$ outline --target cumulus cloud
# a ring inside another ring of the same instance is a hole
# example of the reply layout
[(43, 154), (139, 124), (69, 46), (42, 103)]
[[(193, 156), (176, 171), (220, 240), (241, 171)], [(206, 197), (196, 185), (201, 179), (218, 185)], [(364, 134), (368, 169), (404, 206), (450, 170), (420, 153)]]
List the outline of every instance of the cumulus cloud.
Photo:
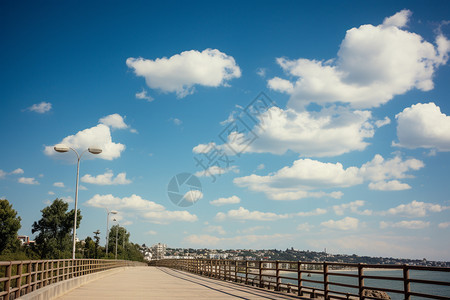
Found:
[(403, 183), (397, 180), (393, 180), (389, 181), (385, 181), (373, 182), (369, 183), (369, 187), (371, 190), (390, 191), (396, 191), (409, 189), (412, 187), (411, 186), (405, 183)]
[(216, 220), (221, 221), (228, 219), (240, 220), (245, 221), (243, 220), (264, 221), (271, 221), (288, 218), (290, 216), (287, 214), (278, 214), (270, 212), (250, 211), (242, 207), (238, 209), (234, 210), (230, 210), (226, 213), (220, 212), (216, 214)]
[(375, 126), (379, 128), (384, 126), (390, 124), (391, 122), (390, 118), (386, 116), (383, 120), (379, 120), (375, 121)]
[(144, 77), (147, 85), (153, 89), (157, 89), (165, 93), (172, 92), (176, 93), (178, 98), (182, 98), (193, 93), (196, 85), (211, 87), (225, 86), (229, 80), (241, 77), (241, 71), (234, 58), (216, 49), (207, 49), (200, 52), (196, 50), (186, 51), (168, 58), (164, 57), (153, 60), (142, 58), (127, 58), (126, 63), (129, 68), (133, 69), (136, 75)]
[(214, 175), (219, 175), (219, 176), (230, 172), (237, 173), (239, 173), (239, 170), (237, 166), (231, 166), (227, 168), (223, 168), (219, 166), (215, 165), (212, 166), (203, 171), (199, 171), (194, 174), (195, 176), (200, 177), (204, 177), (209, 176), (214, 177)]
[(63, 182), (55, 182), (54, 181), (53, 186), (58, 187), (64, 188), (65, 186)]
[(383, 214), (395, 215), (399, 215), (409, 217), (425, 217), (429, 212), (434, 213), (441, 212), (450, 208), (437, 204), (427, 203), (414, 200), (411, 203), (398, 205), (397, 207), (391, 208)]
[(26, 109), (29, 111), (36, 112), (36, 113), (43, 114), (51, 110), (52, 108), (52, 104), (49, 102), (42, 102), (38, 104), (34, 104)]
[(322, 191), (313, 192), (314, 190), (336, 188), (345, 188), (361, 184), (366, 181), (377, 183), (386, 180), (408, 178), (412, 176), (407, 173), (413, 170), (418, 170), (424, 166), (422, 161), (414, 159), (404, 160), (398, 156), (386, 161), (382, 156), (377, 154), (372, 161), (367, 162), (359, 168), (354, 166), (346, 168), (340, 163), (324, 163), (316, 160), (308, 159), (301, 159), (294, 161), (293, 166), (287, 166), (277, 171), (264, 176), (254, 174), (247, 176), (235, 178), (234, 183), (241, 187), (246, 187), (253, 191), (264, 192), (269, 199), (276, 200), (295, 200), (308, 197), (326, 197), (341, 198), (343, 193), (339, 192), (326, 193)]
[(23, 174), (24, 172), (24, 170), (20, 168), (18, 168), (14, 170), (10, 173), (14, 175), (20, 174)]
[(114, 179), (114, 173), (110, 170), (107, 170), (104, 174), (100, 174), (96, 176), (93, 176), (89, 174), (84, 175), (81, 179), (82, 182), (93, 184), (102, 185), (121, 185), (130, 184), (131, 180), (127, 179), (126, 176), (126, 172), (119, 173)]
[(443, 223), (439, 223), (438, 226), (439, 228), (444, 229), (450, 227), (450, 222), (441, 222)]
[(359, 224), (359, 220), (355, 218), (350, 217), (346, 217), (346, 218), (339, 220), (331, 220), (324, 222), (321, 223), (322, 226), (332, 229), (344, 230), (345, 231), (350, 230), (354, 230), (358, 229)]
[(231, 204), (237, 204), (241, 202), (240, 198), (234, 195), (233, 196), (226, 198), (220, 198), (210, 201), (210, 204), (215, 206), (219, 206)]
[(99, 123), (106, 125), (113, 129), (125, 129), (129, 127), (127, 124), (125, 124), (123, 117), (116, 113), (104, 117), (99, 120)]
[[(94, 146), (98, 147), (102, 149), (102, 153), (97, 155), (89, 155), (92, 157), (98, 157), (107, 160), (112, 160), (116, 158), (120, 157), (121, 153), (125, 150), (125, 145), (119, 143), (115, 143), (112, 141), (111, 132), (109, 127), (103, 124), (97, 124), (99, 125), (78, 132), (77, 134), (68, 136), (57, 144), (63, 144), (72, 148), (83, 151), (88, 148)], [(45, 146), (44, 153), (49, 156), (62, 155), (53, 150), (53, 146)], [(90, 157), (88, 156), (84, 156), (85, 158)]]
[(157, 211), (159, 212), (165, 210), (165, 207), (152, 201), (146, 200), (139, 196), (134, 194), (129, 197), (125, 197), (121, 198), (120, 197), (116, 197), (111, 194), (104, 195), (96, 194), (92, 198), (88, 200), (85, 204), (89, 206), (103, 208), (125, 209), (136, 210), (144, 210)]
[(397, 134), (399, 142), (393, 145), (412, 149), (417, 148), (431, 148), (440, 151), (450, 151), (450, 116), (445, 115), (435, 103), (430, 102), (425, 104), (419, 103), (404, 109), (403, 111), (396, 115), (397, 123)]
[(324, 214), (328, 211), (325, 209), (318, 208), (314, 210), (309, 212), (301, 212), (294, 214), (297, 216), (305, 217), (310, 216), (315, 216)]
[[(229, 153), (229, 148), (236, 149), (244, 153), (264, 153), (283, 154), (290, 150), (298, 153), (302, 156), (312, 157), (335, 156), (354, 151), (363, 151), (369, 144), (366, 139), (372, 138), (375, 132), (370, 111), (351, 110), (344, 108), (331, 107), (318, 112), (297, 112), (292, 109), (282, 109), (278, 107), (272, 107), (257, 116), (259, 124), (253, 127), (251, 131), (246, 133), (231, 131), (228, 136), (226, 145), (216, 145), (215, 143), (201, 144), (193, 148), (193, 153), (206, 153), (217, 148)], [(251, 144), (243, 142), (251, 139), (257, 137)]]
[(302, 223), (297, 226), (297, 230), (300, 231), (304, 231), (308, 232), (315, 226), (308, 224), (310, 223)]
[(151, 102), (155, 99), (154, 98), (148, 95), (146, 90), (144, 88), (142, 91), (135, 94), (136, 98), (139, 99), (148, 100), (146, 101)]
[(215, 232), (222, 235), (226, 234), (226, 232), (223, 228), (222, 226), (218, 226), (210, 225), (204, 228), (206, 229), (204, 229), (206, 232), (213, 233)]
[(29, 178), (25, 177), (20, 177), (18, 180), (19, 183), (31, 185), (37, 185), (40, 183), (33, 177)]
[(189, 202), (194, 203), (203, 198), (203, 193), (199, 190), (191, 190), (187, 192), (186, 192), (183, 197), (183, 200), (180, 200), (181, 202), (185, 200)]
[(439, 33), (435, 41), (435, 45), (425, 40), (419, 35), (402, 29), (408, 22), (411, 12), (406, 9), (390, 17), (386, 18), (382, 25), (374, 26), (369, 24), (348, 30), (337, 54), (337, 58), (326, 61), (319, 61), (300, 58), (292, 60), (285, 58), (277, 58), (277, 62), (287, 75), (295, 78), (293, 81), (277, 77), (272, 78), (268, 82), (269, 88), (290, 95), (288, 107), (298, 110), (303, 108), (310, 103), (316, 103), (320, 105), (339, 102), (347, 103), (356, 108), (366, 108), (377, 107), (389, 101), (396, 95), (402, 94), (414, 88), (424, 91), (433, 89), (433, 75), (437, 68), (447, 62), (450, 43), (448, 39)]
[(4, 171), (0, 169), (0, 179), (2, 179), (6, 177), (7, 173)]
[(334, 205), (333, 208), (334, 212), (338, 215), (343, 215), (346, 210), (350, 210), (353, 214), (354, 213), (362, 215), (371, 215), (372, 211), (367, 209), (363, 211), (360, 211), (359, 208), (365, 205), (365, 202), (361, 200), (357, 200), (357, 201), (352, 202), (339, 205)]
[(192, 214), (187, 211), (171, 211), (163, 210), (165, 211), (156, 212), (152, 211), (143, 213), (143, 217), (148, 221), (152, 223), (159, 224), (167, 224), (176, 221), (193, 222), (198, 221), (198, 217), (196, 215)]
[(389, 222), (381, 221), (380, 223), (380, 227), (381, 229), (385, 229), (389, 227), (395, 228), (414, 229), (422, 229), (430, 226), (430, 222), (421, 221), (417, 220), (414, 220), (410, 221), (402, 221), (394, 223), (395, 222)]
[(204, 235), (191, 235), (184, 238), (183, 242), (196, 247), (206, 247), (211, 248), (211, 247), (232, 248), (252, 247), (253, 248), (267, 248), (272, 247), (269, 245), (284, 243), (287, 241), (292, 241), (296, 238), (291, 234), (277, 234), (255, 235), (252, 234), (248, 235), (241, 235), (230, 237), (219, 237), (206, 234)]

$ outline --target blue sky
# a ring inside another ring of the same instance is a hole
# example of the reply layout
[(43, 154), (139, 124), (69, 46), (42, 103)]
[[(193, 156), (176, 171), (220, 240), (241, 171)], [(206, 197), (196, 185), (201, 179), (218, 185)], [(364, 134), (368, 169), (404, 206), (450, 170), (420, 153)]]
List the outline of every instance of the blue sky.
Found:
[[(0, 92), (1, 125), (0, 196), (9, 200), (22, 218), (21, 234), (31, 235), (31, 224), (42, 216), (40, 211), (58, 196), (74, 206), (76, 157), (73, 152), (63, 154), (52, 151), (54, 144), (63, 143), (81, 151), (91, 146), (100, 146), (104, 152), (97, 156), (85, 152), (81, 161), (79, 203), (83, 218), (78, 234), (81, 239), (100, 228), (103, 238), (106, 228), (106, 209), (120, 211), (116, 217), (131, 233), (131, 239), (141, 244), (166, 243), (169, 247), (220, 248), (297, 248), (350, 254), (450, 260), (450, 209), (448, 168), (450, 160), (449, 50), (449, 1), (399, 1), (262, 1), (258, 2), (232, 1), (225, 3), (168, 1), (163, 3), (112, 1), (75, 1), (15, 2), (1, 2), (0, 25), (2, 38)], [(190, 206), (184, 207), (175, 204), (168, 198), (168, 184), (174, 176), (182, 173), (194, 174), (201, 181), (201, 189), (183, 186), (180, 192)], [(203, 168), (194, 160), (203, 160)]]

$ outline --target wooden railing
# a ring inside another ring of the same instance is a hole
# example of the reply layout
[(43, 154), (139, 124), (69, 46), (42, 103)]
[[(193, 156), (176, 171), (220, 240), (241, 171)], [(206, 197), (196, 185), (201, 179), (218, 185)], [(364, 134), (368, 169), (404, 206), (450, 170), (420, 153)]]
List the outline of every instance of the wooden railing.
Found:
[(162, 266), (194, 273), (218, 279), (237, 282), (288, 293), (293, 293), (302, 297), (329, 299), (380, 299), (382, 291), (395, 299), (450, 299), (450, 268), (429, 267), (405, 265), (376, 265), (322, 262), (280, 261), (253, 261), (198, 259), (167, 259), (149, 262), (151, 266)]
[(19, 261), (0, 261), (0, 300), (12, 300), (36, 290), (45, 286), (65, 280), (114, 268), (121, 267), (143, 265), (148, 265), (143, 263), (121, 260), (80, 259), (65, 259), (61, 260), (41, 260)]

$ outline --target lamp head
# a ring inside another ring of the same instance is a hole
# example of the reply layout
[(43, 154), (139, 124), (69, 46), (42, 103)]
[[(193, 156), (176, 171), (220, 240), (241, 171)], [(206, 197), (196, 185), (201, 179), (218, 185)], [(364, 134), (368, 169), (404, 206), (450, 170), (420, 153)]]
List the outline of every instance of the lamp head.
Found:
[(90, 147), (89, 146), (88, 151), (93, 154), (98, 154), (102, 153), (102, 149), (98, 147)]
[(114, 210), (110, 211), (111, 214), (117, 214), (118, 212)]
[(54, 146), (54, 150), (58, 152), (65, 153), (63, 152), (68, 152), (70, 148), (67, 146), (63, 144), (58, 144)]

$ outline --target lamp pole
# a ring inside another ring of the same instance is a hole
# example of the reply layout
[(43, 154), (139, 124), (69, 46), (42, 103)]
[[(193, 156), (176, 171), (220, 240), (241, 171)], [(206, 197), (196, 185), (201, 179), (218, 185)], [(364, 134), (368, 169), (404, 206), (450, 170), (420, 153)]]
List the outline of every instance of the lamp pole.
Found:
[(102, 149), (94, 147), (90, 147), (84, 151), (83, 151), (80, 156), (77, 151), (73, 148), (65, 145), (59, 144), (54, 146), (54, 150), (61, 153), (67, 152), (70, 150), (74, 151), (77, 156), (77, 170), (76, 179), (75, 200), (75, 212), (74, 217), (73, 238), (73, 244), (72, 259), (75, 259), (76, 241), (77, 216), (78, 189), (79, 175), (79, 171), (80, 161), (83, 154), (88, 151), (93, 154), (100, 154), (102, 151)]
[(108, 257), (109, 240), (109, 215), (112, 214), (117, 214), (118, 212), (114, 210), (109, 211), (107, 207), (106, 209), (107, 213), (107, 222), (106, 239), (106, 257)]
[(115, 244), (115, 260), (117, 260), (117, 255), (118, 239), (118, 232), (120, 225), (118, 221), (116, 221), (116, 219), (113, 220), (116, 222), (117, 222), (116, 233)]

